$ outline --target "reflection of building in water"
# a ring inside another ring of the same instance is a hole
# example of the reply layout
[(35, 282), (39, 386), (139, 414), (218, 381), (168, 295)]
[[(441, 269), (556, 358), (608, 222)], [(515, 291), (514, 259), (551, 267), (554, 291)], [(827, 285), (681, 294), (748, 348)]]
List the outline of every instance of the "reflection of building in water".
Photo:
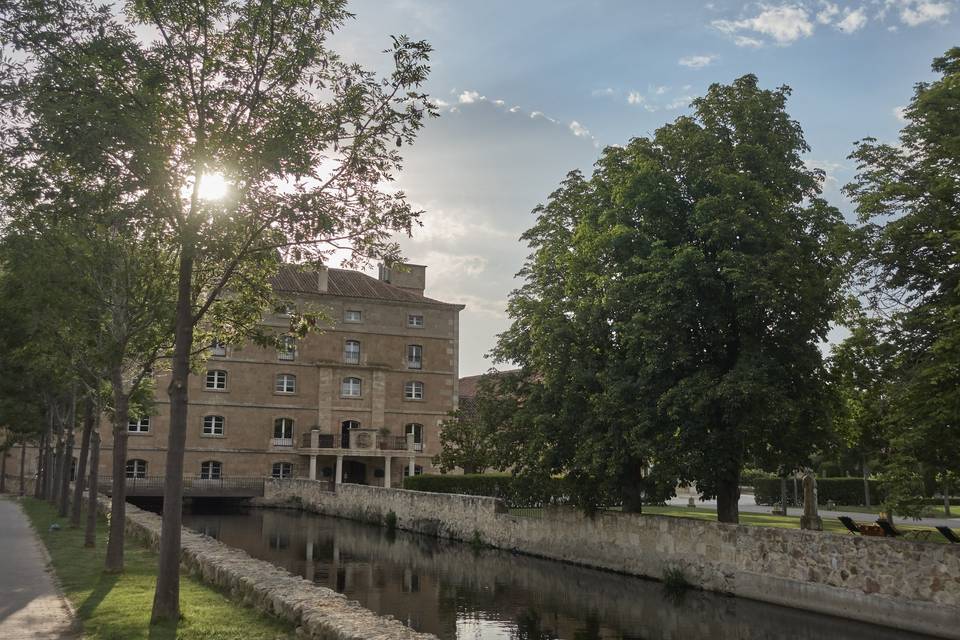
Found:
[[(223, 541), (281, 566), (316, 583), (338, 591), (381, 614), (390, 614), (416, 629), (445, 638), (517, 639), (560, 638), (565, 640), (654, 638), (738, 640), (758, 638), (797, 640), (884, 640), (920, 638), (896, 631), (750, 601), (690, 591), (679, 603), (667, 598), (660, 583), (494, 550), (476, 553), (467, 545), (399, 532), (391, 539), (383, 529), (343, 520), (290, 511), (253, 510), (247, 515), (186, 516), (187, 525), (195, 528), (219, 523)], [(280, 534), (287, 535), (288, 546), (282, 549), (272, 543)]]

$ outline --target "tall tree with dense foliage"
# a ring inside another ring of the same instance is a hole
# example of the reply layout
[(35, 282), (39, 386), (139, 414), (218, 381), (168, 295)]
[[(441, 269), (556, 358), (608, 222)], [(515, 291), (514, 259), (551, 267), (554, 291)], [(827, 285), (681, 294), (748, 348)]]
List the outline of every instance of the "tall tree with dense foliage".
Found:
[[(340, 58), (329, 48), (328, 39), (349, 17), (343, 0), (179, 0), (175, 1), (129, 0), (120, 16), (75, 0), (56, 3), (3, 3), (1, 19), (5, 38), (27, 55), (27, 62), (8, 73), (11, 96), (40, 94), (49, 100), (50, 109), (73, 110), (79, 120), (60, 130), (65, 143), (75, 147), (70, 161), (87, 162), (86, 148), (120, 147), (122, 152), (111, 155), (103, 170), (123, 179), (127, 199), (139, 204), (146, 228), (163, 231), (178, 250), (169, 425), (160, 562), (153, 621), (179, 618), (179, 566), (183, 461), (191, 356), (211, 333), (196, 328), (249, 327), (272, 301), (269, 279), (281, 254), (295, 261), (320, 260), (329, 252), (346, 247), (358, 259), (398, 257), (392, 234), (410, 231), (418, 213), (407, 204), (403, 193), (382, 188), (400, 166), (400, 147), (412, 143), (425, 117), (436, 112), (419, 89), (428, 72), (429, 45), (397, 36), (388, 51), (395, 68), (384, 78)], [(230, 187), (216, 200), (204, 185), (221, 177)], [(35, 69), (60, 67), (60, 80), (48, 74), (38, 79)], [(154, 38), (148, 44), (139, 40), (136, 29)]]
[[(861, 281), (876, 317), (883, 319), (897, 353), (895, 393), (889, 404), (892, 473), (900, 480), (899, 485), (918, 484), (921, 466), (938, 471), (945, 497), (950, 493), (950, 475), (960, 473), (960, 316), (960, 184), (957, 171), (960, 154), (960, 48), (954, 48), (933, 61), (932, 69), (941, 76), (935, 81), (917, 83), (912, 100), (904, 112), (907, 123), (900, 133), (899, 144), (885, 144), (869, 138), (859, 142), (851, 157), (858, 162), (858, 175), (846, 188), (856, 205), (867, 247), (862, 263)], [(901, 512), (916, 512), (918, 490), (900, 492), (891, 505)]]
[(737, 522), (740, 472), (746, 459), (771, 467), (800, 467), (827, 437), (832, 399), (819, 346), (842, 300), (844, 224), (839, 213), (820, 198), (823, 173), (806, 168), (801, 155), (809, 150), (800, 127), (785, 111), (790, 89), (763, 90), (751, 74), (728, 85), (715, 85), (693, 104), (695, 113), (658, 129), (652, 138), (634, 138), (626, 146), (606, 148), (590, 180), (573, 173), (537, 212), (537, 224), (523, 236), (534, 250), (521, 273), (526, 284), (512, 295), (509, 308), (514, 324), (501, 336), (496, 354), (537, 374), (539, 382), (522, 406), (532, 435), (522, 466), (540, 467), (574, 476), (585, 492), (616, 491), (631, 508), (642, 493), (657, 494), (677, 481), (695, 481), (705, 498), (717, 497), (720, 521)]

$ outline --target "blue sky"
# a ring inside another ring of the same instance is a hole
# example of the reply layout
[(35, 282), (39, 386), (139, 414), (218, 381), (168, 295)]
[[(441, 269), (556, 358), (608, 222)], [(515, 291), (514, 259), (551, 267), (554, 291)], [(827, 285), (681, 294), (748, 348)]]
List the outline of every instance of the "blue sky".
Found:
[(559, 0), (523, 1), (356, 0), (349, 6), (356, 16), (333, 40), (342, 56), (382, 70), (388, 62), (379, 54), (394, 33), (428, 40), (435, 48), (428, 91), (441, 103), (442, 117), (428, 122), (416, 145), (407, 152), (405, 168), (398, 181), (411, 200), (425, 210), (422, 227), (402, 245), (410, 261), (428, 265), (427, 295), (468, 305), (461, 318), (461, 375), (480, 373), (492, 364), (483, 357), (509, 322), (503, 309), (527, 250), (517, 237), (534, 222), (530, 211), (556, 187), (567, 171), (577, 168), (589, 171), (603, 146), (646, 135), (685, 112), (691, 98), (703, 94), (711, 82), (727, 83), (746, 73), (755, 73), (765, 87), (789, 84), (794, 92), (787, 109), (802, 125), (812, 150), (807, 161), (828, 171), (825, 196), (849, 215), (850, 209), (838, 188), (854, 175), (847, 157), (855, 140), (868, 136), (893, 141), (901, 124), (896, 109), (908, 103), (915, 82), (932, 79), (930, 61), (960, 43), (960, 0), (891, 0), (776, 2)]

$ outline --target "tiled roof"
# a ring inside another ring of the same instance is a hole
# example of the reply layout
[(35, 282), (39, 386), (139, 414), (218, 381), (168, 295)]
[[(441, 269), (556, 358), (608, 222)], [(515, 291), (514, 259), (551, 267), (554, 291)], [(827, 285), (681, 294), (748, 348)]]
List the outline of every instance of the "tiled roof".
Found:
[(414, 291), (392, 285), (357, 271), (332, 268), (328, 269), (328, 282), (326, 291), (321, 291), (319, 287), (318, 273), (311, 269), (306, 269), (293, 265), (284, 265), (271, 280), (274, 288), (279, 291), (295, 293), (322, 294), (338, 296), (407, 302), (414, 302), (458, 306), (432, 299), (418, 294)]

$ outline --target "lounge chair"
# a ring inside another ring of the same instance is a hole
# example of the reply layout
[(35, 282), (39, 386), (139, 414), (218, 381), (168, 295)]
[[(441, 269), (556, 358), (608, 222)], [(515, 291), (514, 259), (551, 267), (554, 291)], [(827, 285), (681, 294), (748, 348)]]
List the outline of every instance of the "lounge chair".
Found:
[(898, 530), (893, 524), (893, 523), (879, 518), (876, 523), (883, 531), (885, 537), (912, 537), (918, 540), (926, 540), (932, 532), (927, 530), (917, 530), (905, 532)]
[(956, 544), (960, 544), (960, 539), (949, 527), (945, 526), (936, 526), (936, 529), (951, 543)]
[(838, 516), (838, 520), (848, 529), (849, 533), (854, 534), (862, 534), (862, 531), (859, 525), (855, 522), (848, 516)]

